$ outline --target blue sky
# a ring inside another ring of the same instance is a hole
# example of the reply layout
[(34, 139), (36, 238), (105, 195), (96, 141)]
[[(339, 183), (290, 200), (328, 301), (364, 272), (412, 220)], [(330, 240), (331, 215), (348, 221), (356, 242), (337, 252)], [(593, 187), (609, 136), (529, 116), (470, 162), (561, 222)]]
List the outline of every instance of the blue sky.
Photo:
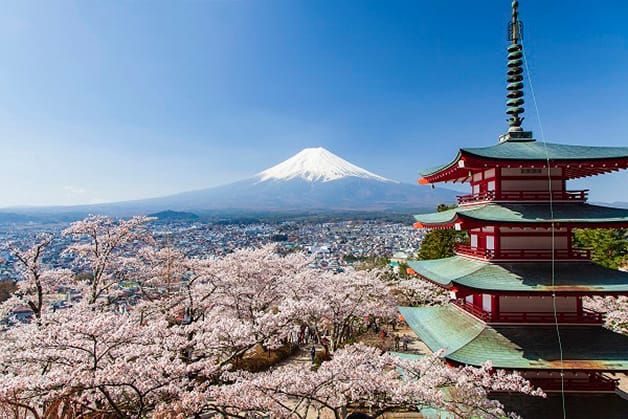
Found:
[[(0, 206), (89, 203), (149, 197), (221, 184), (247, 177), (285, 159), (305, 147), (322, 146), (360, 166), (387, 177), (414, 183), (418, 169), (449, 161), (459, 147), (491, 145), (505, 129), (505, 31), (511, 1), (299, 1), (295, 0), (215, 1), (5, 1), (0, 20), (0, 177), (3, 187)], [(527, 53), (547, 141), (575, 144), (628, 145), (628, 6), (623, 1), (556, 1), (522, 0), (520, 8), (525, 27)], [(578, 181), (573, 187), (593, 187), (592, 200), (628, 200), (627, 174), (623, 173)], [(528, 89), (525, 126), (541, 138)]]

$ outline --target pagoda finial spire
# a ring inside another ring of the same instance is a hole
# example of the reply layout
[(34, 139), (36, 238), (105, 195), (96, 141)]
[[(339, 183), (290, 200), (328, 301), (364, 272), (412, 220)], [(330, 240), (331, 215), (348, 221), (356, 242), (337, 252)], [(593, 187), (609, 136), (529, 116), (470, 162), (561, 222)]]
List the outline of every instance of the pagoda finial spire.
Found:
[(523, 37), (523, 26), (518, 16), (518, 10), (519, 2), (515, 0), (512, 3), (512, 19), (508, 26), (508, 40), (512, 43), (508, 46), (507, 81), (507, 109), (509, 128), (508, 132), (518, 132), (522, 131), (521, 125), (524, 118), (520, 116), (524, 111), (523, 86), (523, 47), (520, 42)]

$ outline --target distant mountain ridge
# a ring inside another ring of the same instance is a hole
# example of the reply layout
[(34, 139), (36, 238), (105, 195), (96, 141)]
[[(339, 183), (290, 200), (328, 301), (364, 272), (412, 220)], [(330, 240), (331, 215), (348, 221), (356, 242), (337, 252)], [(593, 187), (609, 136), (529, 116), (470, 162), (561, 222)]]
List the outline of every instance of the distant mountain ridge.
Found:
[(27, 214), (48, 212), (54, 214), (69, 212), (75, 213), (80, 212), (126, 216), (138, 214), (156, 213), (165, 211), (183, 212), (195, 213), (206, 210), (295, 211), (330, 211), (413, 211), (434, 209), (439, 203), (454, 203), (456, 192), (446, 189), (421, 187), (415, 184), (406, 184), (378, 175), (349, 162), (321, 147), (305, 149), (288, 159), (247, 179), (221, 186), (175, 194), (163, 197), (105, 204), (59, 207), (11, 209), (10, 212)]

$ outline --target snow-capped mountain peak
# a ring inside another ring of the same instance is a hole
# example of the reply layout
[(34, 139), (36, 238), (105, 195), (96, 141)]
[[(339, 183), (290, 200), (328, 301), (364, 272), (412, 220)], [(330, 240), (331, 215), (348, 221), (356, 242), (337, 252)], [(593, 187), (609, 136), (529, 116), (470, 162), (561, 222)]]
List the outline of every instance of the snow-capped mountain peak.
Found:
[(385, 182), (399, 183), (397, 181), (391, 180), (375, 174), (359, 167), (349, 162), (330, 152), (324, 148), (319, 147), (317, 148), (306, 148), (290, 158), (268, 169), (261, 172), (256, 175), (260, 182), (272, 180), (284, 180), (301, 179), (312, 182), (326, 182), (336, 180), (347, 177), (356, 177), (370, 179)]

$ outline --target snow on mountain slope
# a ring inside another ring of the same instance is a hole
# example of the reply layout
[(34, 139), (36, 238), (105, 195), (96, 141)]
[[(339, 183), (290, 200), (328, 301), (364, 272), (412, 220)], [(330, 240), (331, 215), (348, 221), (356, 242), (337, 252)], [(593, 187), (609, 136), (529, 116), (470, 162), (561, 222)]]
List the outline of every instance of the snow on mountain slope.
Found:
[(375, 180), (383, 182), (399, 183), (398, 182), (375, 174), (359, 167), (341, 158), (322, 147), (316, 148), (308, 148), (304, 149), (292, 157), (268, 169), (261, 172), (256, 175), (260, 182), (272, 180), (285, 180), (302, 179), (311, 182), (327, 182), (337, 180), (348, 177), (355, 177)]

